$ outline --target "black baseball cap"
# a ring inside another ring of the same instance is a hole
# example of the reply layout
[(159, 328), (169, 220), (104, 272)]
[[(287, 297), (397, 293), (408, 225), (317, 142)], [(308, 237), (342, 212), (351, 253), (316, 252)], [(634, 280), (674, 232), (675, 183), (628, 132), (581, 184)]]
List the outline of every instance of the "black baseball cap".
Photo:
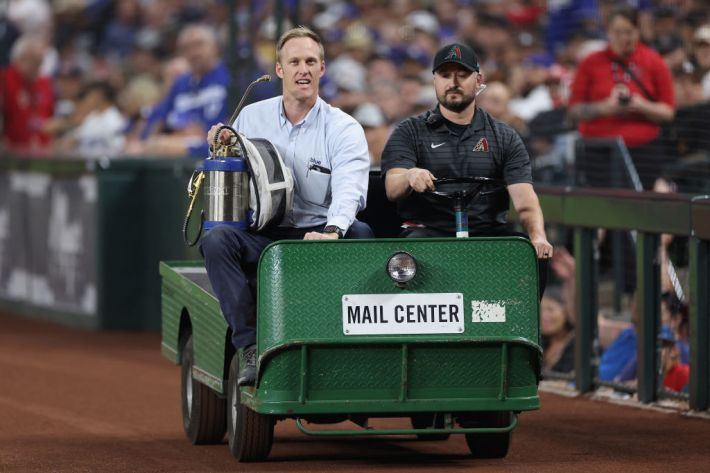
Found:
[(432, 72), (434, 72), (445, 63), (457, 63), (469, 70), (477, 72), (479, 71), (479, 65), (478, 58), (474, 50), (465, 44), (457, 43), (452, 43), (441, 48), (436, 54), (434, 60)]

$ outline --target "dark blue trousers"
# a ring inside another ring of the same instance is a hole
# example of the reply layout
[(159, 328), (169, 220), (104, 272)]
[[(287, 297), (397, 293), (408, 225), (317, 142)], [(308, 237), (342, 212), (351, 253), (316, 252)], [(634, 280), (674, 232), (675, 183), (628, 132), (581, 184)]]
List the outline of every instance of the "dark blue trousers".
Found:
[[(259, 234), (248, 231), (240, 230), (228, 225), (218, 225), (207, 231), (201, 240), (200, 250), (204, 258), (208, 277), (220, 304), (222, 312), (232, 331), (232, 343), (237, 348), (249, 346), (256, 342), (256, 274), (259, 258), (264, 248), (274, 241), (285, 239), (302, 239), (305, 234), (312, 231), (322, 232), (324, 226), (305, 228), (290, 228), (278, 227), (267, 232)], [(356, 220), (346, 234), (344, 238), (375, 238), (371, 228), (365, 223)]]

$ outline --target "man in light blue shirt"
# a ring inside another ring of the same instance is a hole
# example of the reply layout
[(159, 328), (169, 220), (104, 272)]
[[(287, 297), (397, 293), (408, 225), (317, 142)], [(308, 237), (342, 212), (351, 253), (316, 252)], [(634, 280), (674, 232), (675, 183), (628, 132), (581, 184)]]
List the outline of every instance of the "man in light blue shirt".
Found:
[[(232, 126), (248, 138), (262, 138), (272, 142), (294, 175), (294, 206), (280, 226), (259, 234), (225, 225), (218, 225), (209, 230), (202, 239), (200, 248), (205, 260), (207, 273), (224, 315), (232, 330), (232, 341), (235, 347), (243, 349), (243, 361), (238, 380), (239, 385), (253, 385), (255, 378), (255, 347), (256, 333), (254, 292), (247, 276), (256, 269), (261, 252), (272, 241), (280, 239), (307, 239), (370, 238), (374, 236), (368, 225), (355, 219), (356, 214), (365, 207), (370, 163), (367, 144), (363, 129), (353, 118), (319, 99), (319, 81), (325, 70), (323, 47), (319, 37), (308, 28), (298, 27), (284, 33), (277, 43), (276, 73), (283, 80), (283, 95), (246, 106)], [(229, 143), (230, 133), (225, 130), (218, 137), (222, 143)], [(208, 143), (212, 142), (219, 123), (208, 132)]]
[[(362, 127), (350, 116), (328, 104), (317, 96), (314, 104), (304, 117), (294, 123), (289, 120), (285, 107), (287, 100), (280, 96), (253, 104), (245, 107), (232, 127), (249, 138), (262, 138), (271, 142), (278, 150), (284, 162), (292, 171), (294, 179), (294, 201), (292, 210), (281, 226), (299, 228), (317, 227), (325, 225), (338, 227), (342, 233), (347, 233), (355, 219), (355, 215), (365, 207), (370, 163), (367, 144)], [(306, 239), (317, 238), (326, 238), (326, 236), (307, 235)]]

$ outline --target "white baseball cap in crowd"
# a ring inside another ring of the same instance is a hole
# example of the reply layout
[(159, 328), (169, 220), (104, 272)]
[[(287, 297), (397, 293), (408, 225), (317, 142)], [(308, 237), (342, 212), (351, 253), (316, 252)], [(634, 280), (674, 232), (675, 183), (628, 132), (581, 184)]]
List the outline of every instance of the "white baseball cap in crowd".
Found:
[(365, 128), (371, 127), (372, 128), (382, 126), (386, 124), (386, 122), (384, 114), (379, 106), (373, 103), (365, 103), (358, 106), (354, 111), (352, 115), (358, 123)]
[(693, 39), (696, 44), (710, 44), (710, 25), (703, 25), (696, 30), (694, 34)]

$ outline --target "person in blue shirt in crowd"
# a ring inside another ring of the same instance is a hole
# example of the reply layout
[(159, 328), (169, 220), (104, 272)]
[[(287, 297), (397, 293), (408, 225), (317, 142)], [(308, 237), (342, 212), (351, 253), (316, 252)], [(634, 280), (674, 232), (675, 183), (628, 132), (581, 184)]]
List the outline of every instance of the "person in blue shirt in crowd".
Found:
[(547, 2), (547, 23), (544, 34), (547, 51), (554, 56), (560, 53), (577, 33), (589, 38), (602, 38), (604, 33), (599, 20), (605, 18), (608, 8), (620, 3), (625, 4), (639, 12), (639, 24), (643, 38), (647, 39), (648, 32), (652, 27), (653, 18), (652, 13), (653, 3), (649, 0), (557, 0)]
[[(599, 366), (599, 379), (606, 381), (628, 382), (636, 378), (637, 362), (637, 334), (635, 326), (632, 325), (622, 331), (606, 349), (601, 356)], [(687, 341), (678, 337), (676, 333), (683, 322), (683, 317), (687, 321), (687, 312), (684, 317), (683, 312), (687, 310), (687, 305), (683, 303), (670, 291), (664, 291), (661, 296), (661, 337), (672, 342), (677, 347), (679, 360), (683, 364), (689, 363), (689, 349)]]
[(153, 108), (141, 133), (144, 148), (136, 151), (151, 154), (178, 156), (207, 157), (208, 147), (204, 140), (205, 133), (213, 123), (226, 120), (228, 114), (227, 103), (230, 78), (229, 72), (219, 57), (219, 50), (216, 36), (209, 27), (202, 25), (190, 25), (182, 30), (178, 38), (178, 48), (187, 60), (191, 70), (177, 78), (164, 100)]
[[(280, 226), (258, 233), (225, 225), (218, 225), (209, 230), (202, 239), (200, 249), (204, 257), (207, 273), (224, 315), (232, 330), (232, 343), (237, 348), (242, 348), (242, 366), (238, 378), (239, 385), (254, 384), (256, 372), (255, 345), (256, 335), (255, 289), (249, 285), (249, 275), (255, 271), (261, 252), (273, 241), (283, 239), (328, 240), (343, 238), (372, 238), (373, 234), (369, 226), (355, 219), (358, 212), (365, 208), (370, 162), (364, 130), (355, 119), (319, 98), (319, 82), (325, 71), (324, 50), (319, 36), (308, 28), (298, 27), (285, 32), (277, 43), (276, 73), (283, 83), (283, 95), (247, 105), (231, 126), (250, 139), (260, 138), (268, 140), (275, 146), (294, 177), (293, 207)], [(218, 138), (221, 143), (228, 144), (232, 134), (227, 130), (222, 130)], [(220, 123), (209, 130), (207, 142), (212, 144)]]

